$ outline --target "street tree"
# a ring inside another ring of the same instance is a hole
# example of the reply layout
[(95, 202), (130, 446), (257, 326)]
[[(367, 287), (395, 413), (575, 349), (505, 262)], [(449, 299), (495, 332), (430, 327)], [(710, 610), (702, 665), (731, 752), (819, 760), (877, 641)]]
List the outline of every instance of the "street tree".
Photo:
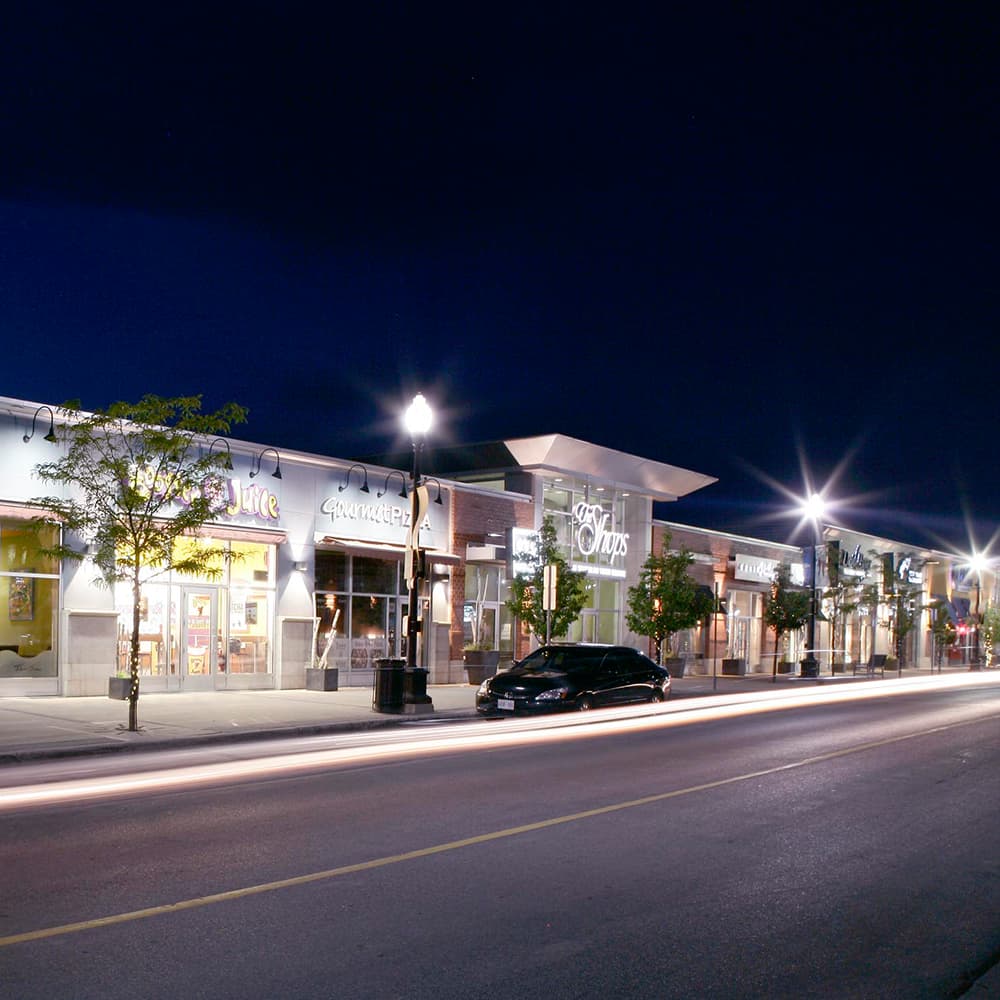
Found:
[(775, 632), (775, 642), (772, 679), (776, 679), (777, 671), (777, 664), (782, 638), (787, 634), (803, 627), (809, 619), (810, 609), (810, 596), (808, 592), (793, 587), (790, 581), (790, 568), (785, 564), (781, 564), (777, 570), (769, 594), (765, 596), (763, 618), (765, 625)]
[(644, 562), (637, 584), (629, 588), (627, 596), (626, 625), (632, 632), (652, 639), (656, 662), (660, 664), (664, 645), (671, 653), (674, 634), (695, 626), (713, 612), (714, 600), (710, 591), (697, 583), (688, 572), (695, 559), (686, 547), (674, 552), (669, 549), (671, 538), (669, 533), (664, 536), (659, 554), (651, 553)]
[[(544, 641), (547, 633), (553, 638), (565, 636), (571, 626), (578, 618), (589, 597), (585, 572), (572, 570), (560, 549), (553, 520), (547, 514), (537, 535), (537, 547), (522, 554), (523, 561), (531, 568), (529, 573), (515, 577), (510, 584), (511, 597), (505, 602), (505, 607), (529, 629), (540, 641)], [(550, 613), (543, 609), (544, 568), (547, 564), (556, 568), (556, 606)]]
[(232, 402), (213, 413), (201, 413), (201, 396), (166, 398), (146, 394), (139, 402), (119, 402), (87, 414), (76, 401), (63, 405), (65, 452), (61, 458), (38, 465), (34, 472), (40, 480), (62, 486), (62, 495), (38, 497), (31, 502), (50, 513), (38, 523), (55, 520), (64, 528), (59, 541), (48, 553), (57, 558), (79, 562), (90, 554), (99, 572), (98, 583), (110, 588), (121, 583), (129, 584), (132, 602), (129, 672), (130, 678), (128, 731), (138, 731), (140, 609), (142, 588), (148, 580), (172, 572), (218, 576), (224, 551), (197, 540), (196, 530), (225, 508), (229, 497), (220, 474), (229, 452), (213, 451), (207, 440), (229, 432), (233, 424), (245, 422), (248, 410)]

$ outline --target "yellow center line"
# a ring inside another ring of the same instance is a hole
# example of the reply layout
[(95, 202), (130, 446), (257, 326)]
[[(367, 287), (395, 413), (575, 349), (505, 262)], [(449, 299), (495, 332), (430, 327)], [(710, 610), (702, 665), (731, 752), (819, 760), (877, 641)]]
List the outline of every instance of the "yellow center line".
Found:
[(992, 715), (944, 725), (912, 733), (885, 738), (771, 767), (683, 788), (607, 805), (401, 853), (326, 870), (142, 909), (1, 937), (0, 947), (69, 934), (227, 902), (298, 886), (329, 880), (345, 875), (376, 869), (613, 813), (772, 775), (981, 722), (996, 716)]

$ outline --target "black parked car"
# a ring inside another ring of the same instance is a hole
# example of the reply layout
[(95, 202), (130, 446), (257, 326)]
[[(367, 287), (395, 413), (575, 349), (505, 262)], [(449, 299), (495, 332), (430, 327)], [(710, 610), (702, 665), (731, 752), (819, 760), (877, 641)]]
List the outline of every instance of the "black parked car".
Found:
[(478, 689), (476, 707), (478, 712), (487, 715), (565, 710), (585, 710), (600, 706), (665, 700), (670, 695), (670, 678), (668, 672), (641, 653), (629, 647), (604, 645), (548, 645), (540, 648), (508, 670), (486, 680)]

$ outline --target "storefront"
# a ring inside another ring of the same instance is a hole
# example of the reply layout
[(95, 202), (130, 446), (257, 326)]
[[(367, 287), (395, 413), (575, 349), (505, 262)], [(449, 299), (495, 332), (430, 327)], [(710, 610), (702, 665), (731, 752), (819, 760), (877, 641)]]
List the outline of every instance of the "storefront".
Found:
[[(415, 537), (426, 558), (418, 607), (421, 629), (416, 655), (432, 683), (462, 682), (464, 650), (475, 647), (511, 659), (525, 655), (533, 642), (505, 608), (520, 546), (550, 518), (567, 563), (587, 575), (588, 602), (565, 638), (571, 641), (624, 643), (646, 649), (647, 641), (626, 628), (627, 595), (648, 556), (669, 532), (671, 547), (691, 550), (695, 581), (722, 598), (724, 610), (676, 639), (692, 671), (707, 671), (724, 659), (745, 661), (748, 670), (770, 670), (775, 651), (762, 614), (776, 567), (787, 563), (794, 581), (805, 586), (812, 550), (653, 520), (654, 501), (673, 501), (714, 481), (710, 477), (555, 434), (459, 449), (428, 450), (427, 506)], [(216, 553), (215, 571), (196, 577), (151, 574), (141, 593), (138, 667), (144, 692), (305, 687), (307, 667), (336, 666), (343, 686), (369, 686), (379, 657), (406, 657), (407, 586), (404, 568), (412, 505), (409, 476), (398, 468), (360, 464), (226, 439), (234, 470), (226, 479), (227, 507), (188, 544), (209, 545)], [(60, 447), (57, 434), (31, 433), (45, 406), (0, 399), (0, 452), (5, 464), (0, 516), (0, 695), (98, 695), (107, 693), (109, 675), (127, 669), (132, 625), (132, 594), (96, 584), (97, 569), (79, 539), (82, 560), (56, 564), (41, 554), (59, 529), (29, 530), (41, 510), (30, 501), (47, 491), (34, 470)], [(816, 580), (822, 593), (816, 643), (825, 670), (903, 649), (910, 665), (929, 666), (935, 655), (930, 604), (954, 619), (956, 633), (968, 638), (947, 653), (972, 659), (982, 605), (996, 601), (995, 583), (957, 571), (958, 558), (829, 527), (816, 555)], [(803, 655), (801, 634), (786, 637), (777, 655), (794, 663)], [(916, 622), (900, 636), (906, 614)]]
[[(405, 620), (409, 612), (404, 566), (407, 536), (410, 530), (412, 504), (407, 480), (400, 471), (357, 465), (320, 475), (313, 542), (315, 635), (314, 646), (317, 665), (338, 668), (342, 686), (371, 686), (376, 659), (407, 657)], [(448, 631), (451, 623), (451, 569), (461, 560), (450, 552), (452, 491), (436, 480), (430, 485), (427, 512), (419, 528), (418, 542), (426, 554), (425, 578), (419, 597), (424, 640), (418, 644), (417, 664), (432, 670), (432, 677), (448, 669)]]

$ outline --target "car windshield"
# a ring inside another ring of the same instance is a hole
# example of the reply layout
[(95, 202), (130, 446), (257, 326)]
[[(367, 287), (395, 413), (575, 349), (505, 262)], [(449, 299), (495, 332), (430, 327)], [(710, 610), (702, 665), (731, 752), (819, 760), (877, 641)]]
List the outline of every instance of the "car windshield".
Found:
[(593, 669), (601, 663), (605, 652), (601, 650), (585, 650), (573, 647), (561, 648), (546, 647), (535, 651), (518, 664), (518, 670), (525, 673), (550, 673), (554, 672), (571, 673)]

